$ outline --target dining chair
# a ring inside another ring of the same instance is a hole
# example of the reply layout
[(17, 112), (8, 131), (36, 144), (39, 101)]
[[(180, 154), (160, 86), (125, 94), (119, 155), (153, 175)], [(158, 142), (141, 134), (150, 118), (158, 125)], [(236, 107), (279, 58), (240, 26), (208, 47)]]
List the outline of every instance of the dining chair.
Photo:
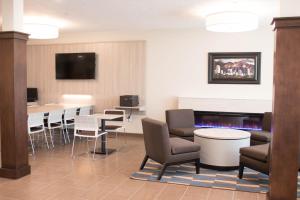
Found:
[(91, 109), (92, 111), (91, 106), (84, 106), (86, 107), (81, 107), (79, 110), (79, 116), (88, 115), (92, 114), (91, 113)]
[(68, 142), (70, 143), (69, 128), (72, 127), (74, 128), (74, 125), (75, 117), (77, 113), (77, 108), (68, 108), (70, 109), (65, 109), (64, 114), (63, 120), (64, 128), (67, 138)]
[[(125, 112), (125, 110), (113, 109), (105, 109), (104, 112), (104, 114), (119, 115), (123, 116), (122, 117), (107, 121), (106, 122), (105, 127), (105, 131), (113, 133), (117, 134), (116, 135), (116, 140), (119, 147), (119, 143), (118, 134), (119, 133), (123, 132), (125, 136), (125, 127), (124, 125), (126, 117)], [(125, 139), (125, 144), (127, 144), (127, 137), (125, 137)]]
[(64, 142), (66, 145), (66, 138), (63, 129), (63, 116), (64, 110), (56, 110), (54, 111), (50, 111), (48, 116), (46, 125), (45, 126), (46, 129), (49, 130), (50, 137), (53, 149), (54, 147), (54, 140), (52, 132), (52, 130), (54, 134), (54, 130), (59, 129), (61, 134), (62, 134), (64, 138)]
[(107, 132), (99, 130), (99, 126), (101, 122), (94, 116), (90, 116), (86, 115), (84, 116), (75, 116), (74, 135), (72, 148), (72, 152), (71, 155), (74, 159), (74, 149), (76, 137), (85, 138), (89, 139), (90, 138), (95, 139), (93, 153), (93, 159), (95, 158), (95, 154), (97, 142), (97, 139), (101, 136), (105, 134), (107, 134)]
[(28, 132), (31, 145), (32, 149), (32, 154), (35, 155), (34, 138), (34, 134), (36, 134), (43, 133), (44, 135), (45, 140), (47, 145), (48, 150), (49, 148), (49, 146), (45, 129), (44, 124), (44, 113), (32, 113), (28, 115), (28, 121), (27, 119), (28, 125)]

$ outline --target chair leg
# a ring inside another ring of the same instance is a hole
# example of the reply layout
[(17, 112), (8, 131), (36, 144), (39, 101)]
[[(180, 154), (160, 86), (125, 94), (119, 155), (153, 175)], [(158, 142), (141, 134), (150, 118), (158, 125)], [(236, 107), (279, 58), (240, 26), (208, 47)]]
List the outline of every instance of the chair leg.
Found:
[(37, 146), (39, 146), (40, 138), (40, 133), (38, 133), (37, 136)]
[(95, 140), (94, 149), (93, 156), (93, 160), (95, 160), (95, 155), (97, 142), (98, 137), (96, 137)]
[(73, 141), (72, 150), (71, 157), (75, 158), (74, 157), (74, 148), (76, 136), (74, 135)]
[(32, 139), (31, 134), (29, 134), (30, 143), (31, 143), (32, 151), (33, 157), (35, 154), (34, 145)]
[(46, 133), (45, 129), (44, 131), (44, 135), (47, 147), (49, 150), (49, 145)]
[(242, 179), (243, 178), (244, 166), (241, 162), (239, 168), (239, 176), (238, 174), (239, 179)]
[(196, 174), (199, 174), (200, 172), (200, 158), (198, 159), (196, 159), (195, 162)]
[(49, 129), (50, 140), (51, 140), (52, 146), (54, 149), (54, 144), (53, 140), (52, 131), (53, 130)]
[(117, 147), (118, 148), (116, 148), (118, 152), (120, 149), (119, 140), (118, 136), (118, 132), (117, 131), (115, 132), (116, 138), (115, 143)]
[(105, 155), (108, 156), (108, 147), (107, 149), (108, 143), (108, 134), (106, 134), (105, 141), (106, 144)]
[(144, 166), (145, 166), (147, 161), (149, 157), (146, 155), (145, 156), (141, 164), (140, 169), (141, 170), (143, 170)]
[(69, 144), (70, 142), (70, 140), (68, 128), (66, 125), (66, 130), (67, 140)]
[(64, 131), (63, 126), (60, 130), (61, 134), (63, 135), (64, 143), (65, 145), (67, 143), (66, 140), (65, 132)]
[(127, 144), (127, 139), (128, 135), (126, 134), (126, 130), (124, 126), (123, 134), (124, 132), (125, 144), (126, 146)]
[(168, 166), (166, 163), (164, 164), (163, 165), (163, 166), (157, 178), (157, 180), (160, 180), (165, 171)]

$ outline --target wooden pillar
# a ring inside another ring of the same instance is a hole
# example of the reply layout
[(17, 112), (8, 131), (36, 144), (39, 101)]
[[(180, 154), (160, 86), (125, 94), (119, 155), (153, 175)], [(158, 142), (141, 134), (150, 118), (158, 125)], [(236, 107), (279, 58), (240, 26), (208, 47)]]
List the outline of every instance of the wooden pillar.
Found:
[(10, 31), (11, 32), (0, 32), (0, 103), (1, 137), (1, 160), (0, 177), (11, 178), (19, 178), (28, 174), (30, 174), (30, 167), (28, 163), (28, 145), (27, 122), (27, 112), (26, 89), (27, 85), (26, 68), (26, 44), (28, 35), (23, 33)]
[(272, 152), (270, 170), (270, 189), (269, 198), (272, 200), (293, 200), (297, 198), (297, 177), (299, 165), (300, 122), (300, 17), (287, 17), (285, 18), (275, 18), (273, 22), (275, 26), (276, 37), (275, 52), (274, 81), (273, 122)]

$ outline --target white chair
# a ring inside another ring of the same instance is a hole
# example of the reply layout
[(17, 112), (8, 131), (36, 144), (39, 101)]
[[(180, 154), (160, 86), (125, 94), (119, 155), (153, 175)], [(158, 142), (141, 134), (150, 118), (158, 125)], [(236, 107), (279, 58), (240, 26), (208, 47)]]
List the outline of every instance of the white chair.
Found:
[(74, 157), (74, 149), (75, 141), (76, 137), (83, 137), (88, 139), (91, 138), (95, 139), (94, 147), (94, 151), (93, 158), (94, 160), (96, 148), (98, 136), (99, 137), (103, 135), (108, 133), (106, 132), (104, 132), (99, 129), (99, 124), (100, 124), (97, 118), (93, 116), (89, 116), (87, 115), (85, 116), (77, 116), (75, 117), (74, 136), (71, 156)]
[(74, 126), (75, 117), (77, 113), (77, 108), (68, 108), (70, 109), (65, 109), (64, 114), (64, 121), (63, 119), (64, 125), (64, 130), (66, 130), (66, 134), (68, 142), (70, 143), (69, 130), (67, 130), (71, 127), (75, 127)]
[(60, 129), (61, 134), (63, 135), (65, 144), (66, 144), (66, 138), (63, 129), (63, 121), (62, 117), (63, 117), (64, 110), (57, 110), (53, 111), (50, 111), (48, 116), (47, 123), (45, 127), (45, 128), (49, 130), (50, 137), (52, 145), (53, 148), (54, 146), (54, 144), (52, 132), (53, 131), (56, 129)]
[(79, 116), (90, 115), (91, 113), (91, 109), (92, 111), (91, 106), (87, 106), (85, 107), (81, 107), (79, 110)]
[[(121, 115), (122, 117), (113, 120), (107, 121), (106, 122), (105, 127), (105, 131), (115, 133), (116, 135), (116, 139), (119, 144), (118, 135), (118, 133), (123, 132), (125, 135), (125, 127), (124, 125), (126, 117), (125, 110), (111, 109), (105, 109), (104, 112), (104, 114)], [(127, 140), (125, 136), (125, 145), (127, 142)]]
[(32, 137), (33, 137), (33, 134), (43, 133), (44, 135), (45, 140), (47, 145), (48, 150), (49, 148), (49, 146), (45, 129), (44, 124), (44, 113), (32, 113), (28, 115), (28, 132), (31, 145), (32, 149), (33, 155), (35, 155), (34, 141)]

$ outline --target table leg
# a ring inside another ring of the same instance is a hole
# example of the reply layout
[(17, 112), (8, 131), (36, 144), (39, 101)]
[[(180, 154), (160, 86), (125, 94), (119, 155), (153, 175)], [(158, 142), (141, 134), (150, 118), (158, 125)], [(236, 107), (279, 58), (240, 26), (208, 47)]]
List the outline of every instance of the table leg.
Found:
[[(107, 135), (105, 134), (106, 135), (102, 135), (101, 138), (101, 152), (107, 153), (106, 152), (106, 141)], [(105, 120), (103, 119), (101, 119), (101, 130), (104, 131), (105, 131)]]
[[(108, 149), (106, 146), (106, 142), (107, 134), (103, 135), (101, 137), (101, 148), (96, 149), (96, 152), (94, 153), (99, 154), (110, 154), (114, 152), (115, 151), (117, 150), (115, 149)], [(101, 130), (104, 131), (105, 131), (105, 121), (106, 121), (105, 119), (101, 119)]]

